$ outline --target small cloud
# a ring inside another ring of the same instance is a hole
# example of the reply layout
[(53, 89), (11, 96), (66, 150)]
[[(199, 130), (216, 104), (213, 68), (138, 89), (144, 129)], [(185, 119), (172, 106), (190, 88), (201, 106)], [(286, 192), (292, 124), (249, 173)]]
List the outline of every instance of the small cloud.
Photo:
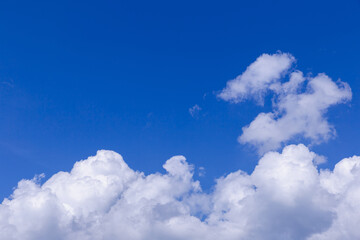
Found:
[(197, 118), (200, 111), (201, 111), (201, 107), (199, 105), (195, 104), (193, 107), (189, 108), (189, 112), (190, 114), (193, 118)]
[(204, 93), (203, 95), (203, 99), (204, 99), (209, 96), (209, 93)]
[(145, 129), (150, 128), (152, 125), (153, 120), (154, 116), (153, 112), (149, 112), (146, 117), (146, 122), (144, 128)]
[(313, 160), (315, 165), (319, 165), (327, 162), (327, 158), (325, 156), (321, 155), (317, 155), (313, 158), (315, 159)]
[(15, 85), (13, 80), (11, 79), (8, 80), (0, 81), (0, 84), (7, 87), (14, 88)]
[(198, 170), (198, 176), (201, 177), (205, 176), (206, 172), (204, 167), (199, 167)]

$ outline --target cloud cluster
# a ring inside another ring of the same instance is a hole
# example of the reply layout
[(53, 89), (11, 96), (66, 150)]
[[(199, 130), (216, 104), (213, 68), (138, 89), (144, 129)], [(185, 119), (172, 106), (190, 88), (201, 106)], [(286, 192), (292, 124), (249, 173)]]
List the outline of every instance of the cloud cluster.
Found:
[(360, 220), (360, 157), (354, 157), (341, 160), (333, 170), (318, 170), (314, 162), (317, 156), (303, 145), (291, 145), (284, 148), (282, 153), (270, 152), (263, 156), (252, 173), (248, 174), (240, 170), (229, 174), (217, 180), (211, 193), (202, 192), (199, 182), (193, 179), (193, 167), (181, 156), (172, 157), (163, 166), (166, 172), (147, 175), (129, 168), (120, 155), (111, 151), (98, 151), (97, 155), (82, 161), (76, 162), (71, 172), (59, 172), (42, 184), (39, 178), (20, 181), (10, 198), (4, 200), (0, 206), (0, 239), (15, 240), (69, 239), (90, 240), (124, 239), (131, 240), (168, 239), (166, 240), (199, 239), (211, 240), (220, 239), (228, 240), (243, 239), (355, 239), (360, 238), (360, 231), (356, 225)]
[[(335, 82), (325, 74), (319, 74), (314, 77), (304, 77), (303, 72), (290, 68), (295, 59), (291, 54), (279, 53), (273, 55), (263, 54), (253, 63), (246, 70), (246, 71), (235, 79), (228, 82), (226, 87), (218, 96), (226, 101), (237, 102), (248, 99), (255, 98), (258, 102), (263, 103), (263, 99), (266, 93), (270, 91), (274, 94), (272, 105), (273, 111), (268, 113), (261, 113), (247, 126), (243, 127), (243, 133), (238, 139), (240, 143), (248, 143), (258, 148), (260, 153), (262, 154), (268, 151), (280, 148), (282, 143), (286, 142), (294, 137), (299, 136), (309, 139), (314, 144), (322, 142), (327, 140), (335, 135), (335, 128), (329, 123), (324, 115), (329, 107), (341, 103), (351, 100), (352, 94), (351, 90), (348, 84), (340, 81)], [(287, 76), (288, 80), (284, 81)]]

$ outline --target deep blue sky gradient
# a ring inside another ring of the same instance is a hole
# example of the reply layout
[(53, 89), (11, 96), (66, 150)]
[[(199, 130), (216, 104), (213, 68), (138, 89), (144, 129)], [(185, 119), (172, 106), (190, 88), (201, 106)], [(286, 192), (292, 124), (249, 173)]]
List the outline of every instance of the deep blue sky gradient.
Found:
[[(132, 168), (149, 173), (162, 170), (161, 165), (173, 155), (182, 154), (197, 167), (205, 167), (206, 175), (200, 178), (205, 190), (211, 186), (215, 178), (239, 169), (251, 172), (259, 159), (253, 148), (241, 145), (235, 140), (241, 133), (241, 128), (247, 124), (261, 111), (270, 111), (270, 101), (262, 108), (249, 101), (235, 105), (215, 99), (215, 93), (223, 88), (226, 82), (239, 74), (262, 53), (274, 53), (278, 50), (292, 53), (297, 59), (297, 69), (315, 74), (324, 72), (334, 79), (340, 79), (349, 83), (353, 91), (353, 99), (351, 103), (330, 108), (328, 115), (329, 121), (336, 126), (338, 137), (324, 144), (311, 148), (318, 153), (327, 156), (329, 161), (321, 167), (331, 167), (343, 157), (360, 154), (359, 144), (356, 140), (360, 134), (360, 1), (133, 1), (29, 1), (3, 0), (0, 4), (0, 198), (8, 196), (19, 180), (43, 173), (48, 177), (61, 170), (66, 171), (70, 170), (74, 162), (94, 154), (99, 149), (109, 149), (119, 152)], [(198, 118), (192, 118), (187, 110), (197, 103), (202, 109)]]

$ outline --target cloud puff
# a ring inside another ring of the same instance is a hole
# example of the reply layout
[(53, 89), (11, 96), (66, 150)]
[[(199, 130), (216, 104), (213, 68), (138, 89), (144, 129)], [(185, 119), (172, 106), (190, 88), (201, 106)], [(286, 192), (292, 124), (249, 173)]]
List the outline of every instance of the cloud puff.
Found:
[(196, 118), (201, 110), (201, 107), (199, 105), (195, 104), (195, 105), (190, 108), (189, 107), (189, 112), (191, 116), (195, 118), (195, 116)]
[(199, 182), (193, 179), (193, 166), (188, 164), (183, 156), (172, 157), (163, 166), (166, 172), (147, 175), (129, 168), (120, 155), (111, 151), (98, 151), (97, 155), (76, 163), (70, 172), (59, 172), (41, 185), (38, 179), (20, 181), (10, 198), (4, 200), (0, 206), (0, 239), (15, 240), (70, 239), (88, 240), (125, 239), (133, 240), (148, 239), (204, 239), (208, 240), (219, 239), (229, 240), (242, 239), (356, 239), (360, 237), (360, 232), (355, 224), (359, 221), (360, 209), (358, 203), (360, 199), (360, 157), (346, 158), (339, 162), (333, 170), (318, 170), (314, 162), (317, 156), (303, 145), (291, 145), (284, 148), (282, 153), (270, 152), (263, 156), (251, 175), (240, 170), (229, 174), (217, 180), (212, 192), (203, 194)]
[(274, 87), (274, 85), (289, 69), (295, 60), (295, 59), (292, 55), (285, 53), (279, 53), (271, 55), (264, 54), (257, 58), (255, 62), (248, 66), (244, 73), (243, 73), (236, 78), (232, 80), (227, 82), (227, 87), (217, 96), (227, 101), (239, 102), (248, 98), (255, 98), (261, 105), (263, 102), (263, 98), (266, 91), (270, 88)]
[[(352, 93), (348, 84), (340, 81), (335, 82), (325, 74), (320, 74), (314, 77), (304, 77), (302, 71), (294, 70), (289, 72), (289, 80), (284, 82), (281, 77), (285, 77), (285, 73), (289, 68), (294, 59), (290, 54), (277, 54), (271, 55), (262, 55), (253, 63), (248, 68), (245, 72), (234, 80), (229, 81), (226, 88), (218, 95), (222, 99), (235, 102), (249, 98), (256, 98), (263, 101), (263, 97), (266, 92), (270, 91), (274, 93), (272, 105), (273, 111), (268, 113), (261, 113), (247, 126), (243, 127), (243, 133), (238, 139), (240, 143), (248, 143), (256, 146), (261, 154), (271, 150), (280, 148), (281, 144), (297, 136), (305, 137), (315, 144), (327, 140), (335, 135), (335, 129), (327, 120), (324, 115), (329, 107), (333, 105), (349, 101), (352, 97)], [(249, 75), (252, 77), (244, 77)]]

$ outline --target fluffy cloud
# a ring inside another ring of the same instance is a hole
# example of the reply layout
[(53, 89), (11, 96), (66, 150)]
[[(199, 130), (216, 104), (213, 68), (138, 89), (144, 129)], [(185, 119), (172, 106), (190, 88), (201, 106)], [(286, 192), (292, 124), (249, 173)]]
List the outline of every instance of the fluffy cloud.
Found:
[(226, 101), (239, 102), (245, 99), (250, 98), (255, 98), (261, 105), (263, 102), (263, 98), (265, 93), (268, 89), (276, 86), (276, 83), (289, 69), (295, 60), (294, 57), (289, 54), (283, 53), (278, 53), (272, 55), (264, 54), (257, 58), (251, 65), (247, 67), (246, 71), (233, 80), (227, 82), (227, 85), (218, 96)]
[(270, 152), (262, 157), (251, 175), (240, 170), (229, 174), (217, 180), (212, 192), (207, 194), (202, 192), (199, 182), (193, 179), (193, 167), (187, 163), (184, 157), (176, 156), (168, 160), (163, 166), (166, 172), (147, 175), (130, 169), (119, 154), (111, 151), (98, 151), (97, 155), (76, 163), (70, 172), (59, 172), (41, 185), (38, 178), (20, 181), (13, 194), (0, 205), (0, 239), (17, 240), (66, 239), (92, 240), (103, 239), (203, 239), (211, 240), (216, 239), (232, 240), (239, 239), (356, 239), (360, 237), (360, 232), (355, 224), (359, 221), (360, 211), (358, 203), (360, 199), (360, 157), (345, 158), (337, 164), (333, 170), (318, 170), (315, 162), (317, 155), (303, 145), (291, 145), (284, 148), (282, 153)]
[[(272, 105), (273, 111), (268, 113), (261, 113), (247, 126), (243, 127), (243, 133), (238, 139), (240, 143), (248, 143), (258, 148), (260, 153), (262, 154), (268, 151), (280, 148), (281, 144), (297, 136), (305, 137), (315, 144), (327, 140), (335, 135), (335, 129), (327, 120), (324, 115), (329, 107), (333, 105), (346, 102), (350, 100), (352, 96), (351, 90), (348, 84), (340, 81), (335, 82), (325, 74), (320, 74), (314, 77), (304, 77), (302, 72), (297, 70), (289, 71), (290, 66), (294, 59), (290, 54), (278, 54), (271, 55), (262, 55), (253, 63), (248, 68), (245, 72), (234, 80), (229, 81), (226, 88), (218, 95), (222, 99), (235, 102), (250, 98), (254, 98), (262, 100), (264, 95), (267, 91), (271, 91), (274, 95)], [(289, 80), (284, 82), (280, 77), (285, 77), (285, 70), (289, 76)]]

